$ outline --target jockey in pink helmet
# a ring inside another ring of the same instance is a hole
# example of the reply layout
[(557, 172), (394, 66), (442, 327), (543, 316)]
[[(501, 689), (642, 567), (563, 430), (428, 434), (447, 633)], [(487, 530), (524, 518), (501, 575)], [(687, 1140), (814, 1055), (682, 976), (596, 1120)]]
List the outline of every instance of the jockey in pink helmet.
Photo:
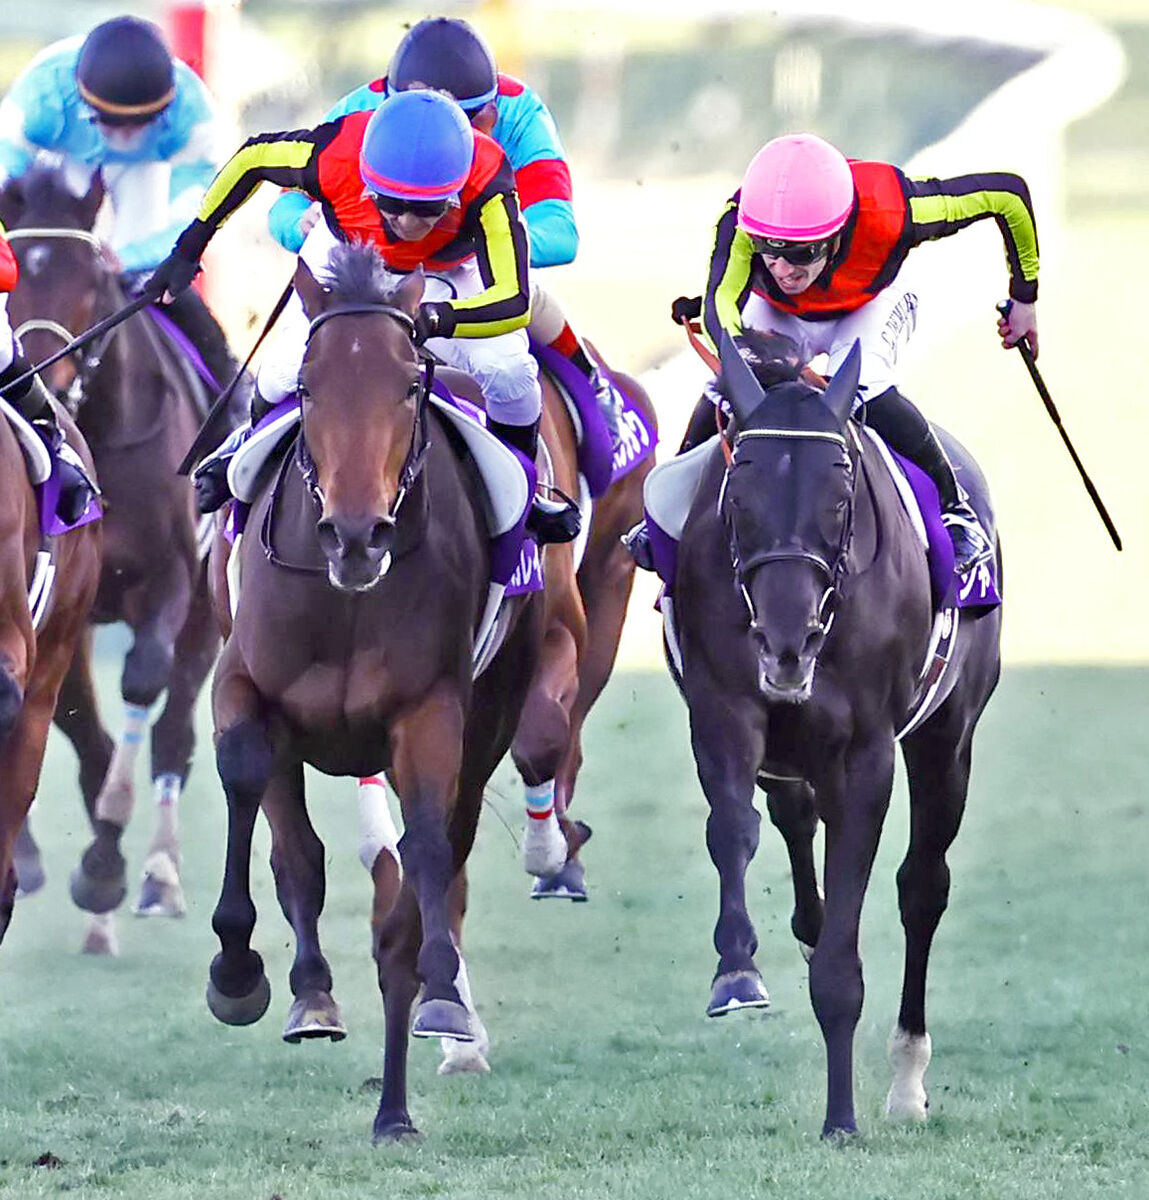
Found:
[[(1002, 232), (1009, 266), (1012, 307), (998, 327), (1007, 348), (1026, 336), (1036, 353), (1037, 236), (1028, 188), (1017, 174), (995, 173), (913, 180), (891, 164), (850, 159), (815, 134), (803, 133), (774, 138), (760, 149), (749, 164), (741, 188), (729, 199), (718, 222), (703, 308), (705, 330), (716, 346), (725, 330), (735, 337), (746, 327), (787, 334), (798, 342), (807, 358), (827, 353), (831, 373), (839, 367), (856, 339), (862, 344), (862, 368), (858, 404), (864, 406), (866, 419), (892, 447), (922, 468), (938, 487), (944, 521), (954, 543), (956, 571), (961, 575), (990, 554), (991, 546), (933, 428), (896, 385), (897, 356), (915, 328), (918, 296), (898, 274), (909, 252), (919, 244), (955, 233), (978, 219), (994, 219)], [(698, 440), (702, 420), (687, 433), (687, 443)], [(713, 429), (713, 411), (708, 409), (703, 420)]]

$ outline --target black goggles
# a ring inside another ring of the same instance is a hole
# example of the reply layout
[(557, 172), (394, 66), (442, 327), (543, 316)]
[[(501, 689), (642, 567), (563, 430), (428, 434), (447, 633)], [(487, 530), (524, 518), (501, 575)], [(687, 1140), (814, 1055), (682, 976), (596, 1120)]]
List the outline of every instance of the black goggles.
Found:
[(799, 242), (748, 235), (754, 252), (769, 258), (780, 258), (795, 266), (808, 266), (823, 257), (829, 257), (835, 238)]
[(397, 217), (407, 214), (428, 219), (438, 219), (444, 216), (452, 206), (452, 198), (433, 201), (411, 200), (372, 193), (371, 198), (379, 212), (386, 216)]

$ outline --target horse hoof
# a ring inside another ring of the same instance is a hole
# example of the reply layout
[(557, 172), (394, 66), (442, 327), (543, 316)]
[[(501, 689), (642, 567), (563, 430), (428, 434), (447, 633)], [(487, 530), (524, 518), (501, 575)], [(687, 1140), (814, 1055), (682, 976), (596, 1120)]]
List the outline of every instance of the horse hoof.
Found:
[(85, 934), (81, 949), (82, 953), (96, 956), (117, 957), (120, 952), (114, 917), (110, 914), (94, 915)]
[(283, 1035), (284, 1040), (297, 1045), (301, 1040), (328, 1037), (334, 1042), (343, 1040), (347, 1034), (338, 1005), (330, 994), (323, 990), (307, 996), (297, 997), (292, 1005)]
[(437, 1069), (437, 1075), (442, 1076), (466, 1073), (481, 1074), (490, 1072), (490, 1065), (484, 1054), (477, 1047), (477, 1042), (464, 1042), (451, 1038), (443, 1038), (441, 1042), (443, 1053), (443, 1059)]
[(475, 1040), (468, 1011), (462, 1004), (443, 999), (430, 999), (419, 1003), (411, 1029), (411, 1036), (425, 1038), (447, 1037), (462, 1042), (471, 1042)]
[(222, 1023), (233, 1026), (243, 1026), (255, 1023), (266, 1013), (270, 1003), (271, 991), (269, 981), (262, 971), (255, 986), (247, 995), (240, 997), (230, 997), (221, 992), (210, 977), (207, 988), (206, 997), (208, 1006), (213, 1016)]
[(422, 1138), (420, 1131), (416, 1128), (407, 1115), (403, 1113), (400, 1117), (384, 1119), (377, 1117), (374, 1124), (372, 1141), (375, 1146), (383, 1143), (398, 1143), (403, 1141)]
[(569, 860), (557, 874), (551, 877), (536, 877), (530, 893), (531, 899), (561, 898), (577, 902), (587, 902), (589, 897), (585, 881), (585, 870), (578, 860)]
[(182, 918), (187, 914), (186, 902), (176, 867), (170, 856), (164, 853), (158, 853), (149, 857), (144, 865), (139, 895), (132, 909), (134, 915), (142, 917), (163, 917)]
[(554, 812), (543, 820), (528, 818), (523, 837), (523, 865), (527, 873), (535, 876), (550, 877), (559, 873), (568, 859), (568, 845)]
[(82, 862), (72, 872), (69, 885), (71, 898), (77, 907), (84, 911), (99, 915), (113, 912), (123, 901), (127, 892), (126, 872), (122, 870), (118, 877), (98, 879), (88, 874)]
[(755, 969), (729, 972), (720, 976), (714, 981), (706, 1011), (707, 1017), (718, 1017), (742, 1008), (767, 1008), (770, 1004), (770, 998), (759, 974)]
[(41, 861), (38, 855), (26, 858), (20, 857), (15, 859), (13, 864), (16, 872), (17, 882), (16, 899), (22, 899), (33, 895), (43, 887), (46, 881), (46, 875)]

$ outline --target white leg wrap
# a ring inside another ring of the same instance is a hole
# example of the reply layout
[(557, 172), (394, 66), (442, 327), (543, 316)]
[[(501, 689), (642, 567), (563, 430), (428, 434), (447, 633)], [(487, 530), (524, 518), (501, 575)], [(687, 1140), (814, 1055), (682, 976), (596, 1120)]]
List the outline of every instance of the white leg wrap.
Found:
[(97, 817), (125, 827), (130, 819), (133, 805), (133, 783), (135, 764), (147, 729), (148, 709), (142, 706), (125, 704), (125, 727), (115, 750), (95, 806)]
[(387, 786), (382, 776), (361, 777), (358, 786), (358, 806), (360, 827), (359, 856), (364, 867), (370, 872), (380, 852), (385, 850), (400, 864), (398, 848), (399, 833), (390, 811)]
[(888, 1044), (889, 1059), (894, 1072), (894, 1078), (886, 1101), (886, 1114), (893, 1119), (924, 1122), (928, 1116), (927, 1094), (924, 1085), (924, 1076), (931, 1060), (932, 1048), (930, 1034), (912, 1035), (899, 1027), (895, 1027)]
[(527, 817), (523, 838), (523, 860), (525, 872), (537, 876), (549, 877), (559, 873), (566, 861), (568, 847), (554, 811), (554, 779), (536, 786), (525, 786), (525, 794)]
[(490, 1069), (486, 1056), (489, 1050), (489, 1036), (478, 1014), (474, 1004), (465, 960), (461, 951), (455, 942), (459, 957), (459, 966), (455, 982), (461, 1000), (468, 1011), (474, 1042), (462, 1042), (448, 1038), (440, 1038), (443, 1057), (437, 1073), (441, 1075), (466, 1072), (475, 1073), (487, 1073)]

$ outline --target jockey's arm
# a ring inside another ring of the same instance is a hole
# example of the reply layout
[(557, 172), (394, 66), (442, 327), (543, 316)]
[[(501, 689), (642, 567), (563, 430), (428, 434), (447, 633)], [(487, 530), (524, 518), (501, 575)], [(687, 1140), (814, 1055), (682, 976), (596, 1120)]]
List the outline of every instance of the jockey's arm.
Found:
[(986, 173), (942, 179), (937, 178), (906, 180), (914, 244), (951, 235), (979, 220), (993, 218), (1002, 234), (1010, 274), (1009, 297), (1024, 304), (1033, 304), (1037, 299), (1039, 255), (1036, 225), (1028, 189), (1022, 177), (1009, 173)]
[(529, 86), (510, 76), (499, 75), (498, 115), (491, 135), (503, 147), (514, 173), (518, 201), (530, 235), (530, 264), (533, 268), (560, 265), (573, 261), (578, 249), (579, 236), (572, 203), (572, 188), (570, 172), (553, 117), (539, 96)]
[(737, 228), (737, 202), (732, 198), (727, 204), (716, 225), (703, 308), (703, 323), (705, 331), (715, 349), (720, 345), (723, 330), (735, 336), (742, 332), (741, 310), (750, 292), (753, 253), (749, 238)]
[[(268, 228), (273, 238), (289, 252), (298, 253), (313, 222), (305, 220), (313, 210), (313, 199), (301, 191), (288, 190), (282, 192), (270, 208), (268, 214)], [(324, 114), (322, 121), (329, 122), (351, 112), (374, 110), (383, 99), (383, 80), (377, 80), (353, 90), (343, 97)]]
[(483, 278), (492, 281), (484, 290), (471, 297), (427, 304), (439, 313), (438, 336), (489, 337), (525, 327), (530, 321), (530, 298), (527, 235), (512, 192), (491, 185), (474, 202), (478, 217), (475, 250)]

